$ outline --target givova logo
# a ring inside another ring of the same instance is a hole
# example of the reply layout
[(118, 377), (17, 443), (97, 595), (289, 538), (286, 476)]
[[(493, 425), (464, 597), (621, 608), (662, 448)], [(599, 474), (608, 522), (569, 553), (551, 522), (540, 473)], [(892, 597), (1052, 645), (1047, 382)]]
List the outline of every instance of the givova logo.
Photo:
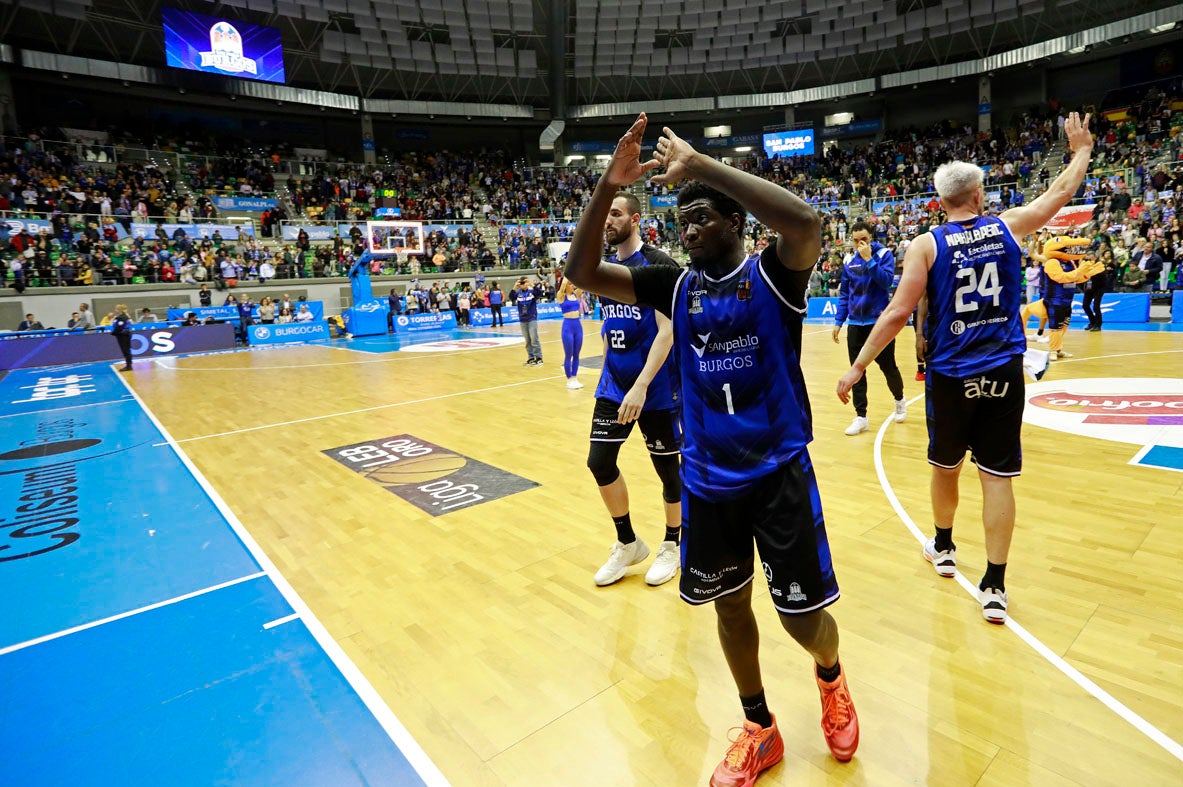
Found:
[(456, 453), (410, 435), (405, 434), (321, 451), (326, 455), (358, 473), (433, 516), (494, 500), (535, 487), (537, 483)]
[(1183, 380), (1167, 378), (1087, 378), (1081, 379), (1048, 381), (1027, 385), (1026, 390), (1028, 405), (1024, 413), (1024, 420), (1035, 425), (1076, 435), (1143, 446), (1131, 460), (1131, 464), (1183, 471)]

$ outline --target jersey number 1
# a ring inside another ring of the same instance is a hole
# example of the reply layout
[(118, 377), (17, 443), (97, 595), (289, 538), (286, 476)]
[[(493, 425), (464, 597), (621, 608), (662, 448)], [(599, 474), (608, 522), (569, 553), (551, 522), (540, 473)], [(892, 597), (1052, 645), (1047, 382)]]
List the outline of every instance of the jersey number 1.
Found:
[(721, 387), (725, 395), (726, 404), (728, 413), (732, 415), (735, 414), (731, 392), (730, 383), (726, 383)]
[[(996, 261), (992, 261), (983, 266), (981, 280), (977, 276), (977, 269), (970, 267), (966, 267), (958, 269), (955, 276), (957, 281), (967, 280), (963, 286), (958, 287), (955, 293), (955, 311), (959, 313), (978, 310), (982, 300), (990, 298), (994, 307), (999, 306), (999, 301), (1002, 290), (999, 279)], [(975, 291), (981, 298), (966, 302), (965, 296), (973, 295)]]

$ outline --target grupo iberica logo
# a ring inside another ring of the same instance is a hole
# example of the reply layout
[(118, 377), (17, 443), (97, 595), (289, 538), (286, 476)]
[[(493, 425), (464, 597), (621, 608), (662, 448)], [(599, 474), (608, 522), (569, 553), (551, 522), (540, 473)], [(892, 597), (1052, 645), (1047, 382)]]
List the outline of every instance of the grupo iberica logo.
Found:
[(1131, 460), (1131, 464), (1183, 471), (1183, 380), (1166, 378), (1085, 378), (1070, 380), (1047, 381), (1028, 385), (1026, 391), (1028, 405), (1023, 420), (1034, 425), (1083, 436), (1143, 446)]
[(410, 435), (405, 434), (321, 451), (326, 455), (383, 487), (424, 511), (435, 516), (497, 499), (538, 486), (535, 482), (453, 452)]

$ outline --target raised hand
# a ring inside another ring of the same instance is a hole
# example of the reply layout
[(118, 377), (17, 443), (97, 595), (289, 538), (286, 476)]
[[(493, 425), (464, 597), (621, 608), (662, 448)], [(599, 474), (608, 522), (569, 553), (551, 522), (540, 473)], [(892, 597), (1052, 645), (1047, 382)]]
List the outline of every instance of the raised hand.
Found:
[(641, 112), (634, 123), (624, 135), (620, 138), (603, 176), (609, 184), (618, 187), (630, 185), (648, 172), (660, 165), (655, 158), (645, 162), (640, 162), (641, 144), (647, 124), (647, 115)]
[(1067, 137), (1070, 149), (1074, 154), (1078, 149), (1086, 148), (1091, 149), (1093, 145), (1093, 138), (1088, 128), (1088, 124), (1091, 116), (1087, 112), (1082, 120), (1077, 112), (1071, 112), (1065, 122), (1064, 130)]
[(652, 181), (664, 185), (674, 185), (684, 179), (691, 177), (689, 167), (693, 159), (697, 154), (693, 147), (679, 137), (667, 126), (658, 140), (655, 155), (655, 161), (665, 169), (664, 173), (653, 176)]

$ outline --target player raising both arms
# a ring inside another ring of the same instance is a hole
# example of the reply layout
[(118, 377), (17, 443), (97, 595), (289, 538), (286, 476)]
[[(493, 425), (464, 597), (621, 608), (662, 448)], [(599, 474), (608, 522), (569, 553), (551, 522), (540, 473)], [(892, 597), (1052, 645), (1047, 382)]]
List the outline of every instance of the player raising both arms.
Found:
[[(751, 604), (755, 542), (781, 624), (813, 658), (823, 707), (822, 728), (831, 751), (838, 760), (849, 761), (858, 745), (858, 722), (838, 657), (838, 628), (826, 607), (838, 598), (817, 485), (806, 445), (812, 440), (809, 406), (799, 361), (806, 284), (821, 247), (820, 218), (805, 202), (776, 185), (703, 156), (667, 128), (659, 140), (655, 159), (642, 164), (639, 157), (647, 119), (643, 113), (622, 137), (581, 218), (569, 252), (567, 276), (579, 286), (625, 304), (648, 305), (669, 317), (673, 326), (673, 351), (680, 377), (684, 434), (682, 516), (683, 523), (681, 597), (693, 604), (714, 603), (721, 646), (737, 686), (746, 719), (741, 732), (711, 778), (712, 786), (750, 785), (760, 772), (783, 758), (783, 741), (765, 699), (758, 652), (759, 635)], [(600, 234), (617, 190), (660, 165), (666, 170), (653, 180), (670, 185), (693, 178), (678, 194), (678, 214), (691, 266), (687, 272), (664, 266), (628, 267), (600, 260)], [(742, 235), (748, 211), (779, 235), (761, 254), (745, 255)]]

